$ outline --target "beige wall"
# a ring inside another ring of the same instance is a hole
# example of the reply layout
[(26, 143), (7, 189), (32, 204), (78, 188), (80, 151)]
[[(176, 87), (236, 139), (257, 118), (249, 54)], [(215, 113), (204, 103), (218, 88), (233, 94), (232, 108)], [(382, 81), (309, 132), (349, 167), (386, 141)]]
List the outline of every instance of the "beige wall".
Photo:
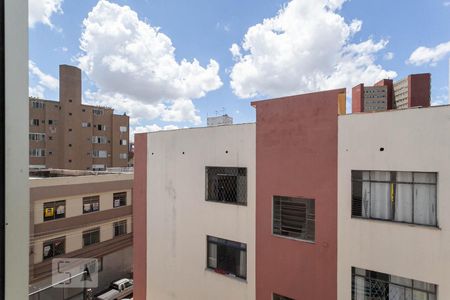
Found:
[[(147, 299), (181, 299), (237, 299), (248, 300), (255, 299), (255, 124), (223, 126), (150, 133), (148, 137), (147, 218)], [(247, 167), (247, 206), (217, 203), (205, 201), (205, 166)], [(207, 254), (206, 235), (210, 235), (247, 244), (247, 281), (218, 274), (206, 269)]]
[(56, 233), (57, 234), (49, 234), (32, 240), (30, 244), (33, 246), (34, 260), (34, 264), (42, 262), (43, 258), (43, 246), (44, 242), (50, 240), (61, 237), (65, 237), (65, 252), (68, 253), (75, 251), (83, 247), (83, 239), (82, 241), (83, 232), (91, 229), (100, 228), (100, 242), (104, 242), (113, 238), (113, 231), (114, 233), (113, 223), (119, 221), (127, 220), (127, 234), (132, 232), (132, 216), (128, 216), (96, 224), (90, 224), (87, 226), (68, 231)]
[[(450, 127), (450, 106), (384, 112), (373, 114), (356, 114), (339, 117), (338, 223), (338, 300), (351, 300), (351, 267), (357, 267), (436, 284), (438, 285), (438, 299), (450, 299), (450, 217), (450, 201), (450, 141), (449, 137)], [(377, 170), (438, 172), (437, 200), (439, 228), (411, 225), (383, 221), (351, 219), (351, 170)], [(385, 151), (379, 151), (382, 146)]]

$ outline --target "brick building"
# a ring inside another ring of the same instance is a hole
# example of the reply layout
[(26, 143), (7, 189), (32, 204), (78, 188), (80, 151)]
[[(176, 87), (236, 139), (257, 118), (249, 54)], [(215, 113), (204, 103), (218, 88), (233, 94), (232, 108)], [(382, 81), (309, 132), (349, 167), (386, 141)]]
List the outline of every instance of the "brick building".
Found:
[(401, 109), (420, 106), (425, 107), (431, 106), (430, 105), (431, 74), (427, 73), (422, 74), (412, 74), (396, 82), (390, 79), (384, 79), (374, 84), (374, 86), (365, 86), (362, 83), (352, 88), (352, 113), (363, 112), (383, 111), (393, 109)]
[(129, 139), (129, 117), (125, 115), (116, 115), (112, 108), (93, 106), (82, 104), (82, 89), (81, 70), (75, 66), (61, 65), (59, 69), (60, 78), (59, 102), (34, 98), (30, 98), (29, 105), (29, 118), (30, 122), (29, 131), (29, 151), (30, 157), (29, 162), (31, 168), (50, 168), (80, 170), (102, 170), (109, 167), (128, 167)]

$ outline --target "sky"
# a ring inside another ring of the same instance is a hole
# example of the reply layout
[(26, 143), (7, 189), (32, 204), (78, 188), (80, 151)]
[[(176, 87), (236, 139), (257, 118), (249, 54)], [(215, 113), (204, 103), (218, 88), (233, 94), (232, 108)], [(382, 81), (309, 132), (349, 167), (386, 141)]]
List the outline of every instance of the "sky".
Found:
[(255, 113), (251, 101), (315, 91), (346, 87), (348, 96), (352, 87), (360, 83), (370, 85), (383, 78), (401, 79), (412, 73), (432, 73), (432, 105), (448, 104), (450, 45), (450, 0), (374, 0), (226, 0), (29, 0), (29, 58), (30, 96), (58, 100), (58, 65), (67, 64), (81, 67), (83, 76), (83, 103), (113, 107), (116, 113), (129, 115), (132, 133), (199, 126), (205, 126), (207, 117), (226, 113), (234, 118), (235, 123), (255, 122)]

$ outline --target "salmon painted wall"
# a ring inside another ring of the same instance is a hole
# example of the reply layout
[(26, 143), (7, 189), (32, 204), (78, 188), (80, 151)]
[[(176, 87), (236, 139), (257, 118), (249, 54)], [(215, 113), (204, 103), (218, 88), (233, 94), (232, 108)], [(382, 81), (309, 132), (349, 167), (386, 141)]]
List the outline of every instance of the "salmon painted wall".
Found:
[(148, 133), (135, 134), (135, 161), (134, 174), (133, 197), (133, 269), (134, 289), (133, 294), (135, 299), (142, 300), (146, 300), (147, 270), (147, 154), (148, 143), (147, 140)]
[[(275, 293), (298, 300), (331, 300), (337, 298), (337, 130), (338, 95), (346, 90), (329, 91), (256, 102), (252, 103), (256, 108), (257, 121), (256, 134), (256, 300), (270, 300)], [(290, 196), (299, 196), (315, 199), (315, 242), (300, 241), (272, 235), (272, 199), (273, 195)]]

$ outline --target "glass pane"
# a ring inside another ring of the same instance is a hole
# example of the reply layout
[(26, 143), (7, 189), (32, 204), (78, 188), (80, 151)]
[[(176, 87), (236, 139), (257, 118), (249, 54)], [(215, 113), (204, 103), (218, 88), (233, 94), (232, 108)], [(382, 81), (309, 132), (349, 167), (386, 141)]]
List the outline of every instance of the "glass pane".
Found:
[[(405, 222), (412, 223), (413, 221), (412, 215), (413, 209), (413, 184), (395, 184), (395, 221)], [(399, 178), (397, 176), (397, 181)]]
[(434, 226), (437, 224), (436, 215), (436, 186), (427, 184), (414, 184), (414, 223)]

